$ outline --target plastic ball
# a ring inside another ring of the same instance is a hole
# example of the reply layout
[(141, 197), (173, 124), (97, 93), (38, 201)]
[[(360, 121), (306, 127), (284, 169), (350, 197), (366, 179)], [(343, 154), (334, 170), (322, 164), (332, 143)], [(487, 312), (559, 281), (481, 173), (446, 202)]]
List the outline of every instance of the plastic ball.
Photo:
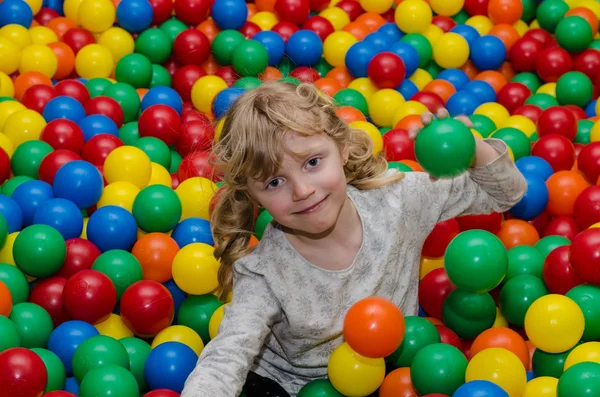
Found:
[(0, 18), (0, 26), (5, 26), (11, 24), (16, 24), (21, 25), (25, 27), (30, 27), (33, 20), (33, 13), (31, 7), (24, 1), (14, 0), (10, 0), (0, 6), (0, 15), (3, 15)]
[(45, 309), (35, 303), (27, 302), (22, 302), (14, 305), (9, 317), (16, 327), (20, 336), (20, 346), (27, 348), (41, 348), (47, 345), (48, 340), (53, 329), (53, 323), (51, 317)]
[(591, 101), (593, 93), (593, 85), (589, 78), (584, 73), (574, 71), (563, 74), (557, 81), (556, 92), (556, 98), (561, 105), (575, 105), (584, 108)]
[(86, 340), (99, 334), (94, 326), (86, 322), (78, 320), (70, 320), (56, 327), (50, 336), (48, 343), (48, 349), (59, 357), (65, 367), (67, 374), (71, 375), (73, 372), (72, 359), (78, 346)]
[(4, 350), (0, 355), (0, 363), (3, 370), (0, 373), (0, 380), (5, 387), (4, 391), (10, 395), (18, 395), (19, 393), (25, 396), (40, 396), (44, 393), (48, 379), (48, 373), (44, 363), (38, 354), (28, 349), (19, 347)]
[(204, 76), (197, 80), (193, 85), (191, 92), (191, 99), (195, 108), (204, 113), (209, 114), (211, 113), (213, 100), (219, 92), (227, 88), (228, 88), (227, 83), (221, 78), (217, 76)]
[(457, 68), (465, 64), (469, 57), (469, 45), (466, 39), (462, 36), (456, 33), (446, 33), (438, 40), (437, 40), (433, 46), (433, 56), (436, 63), (444, 68)]
[(102, 335), (108, 336), (117, 340), (124, 338), (133, 337), (133, 332), (127, 328), (121, 319), (119, 315), (112, 313), (109, 318), (100, 323), (94, 325), (95, 327), (100, 333)]
[(119, 366), (128, 370), (129, 364), (129, 358), (125, 347), (117, 340), (111, 337), (103, 335), (96, 335), (82, 342), (78, 347), (73, 357), (73, 372), (77, 380), (81, 382), (87, 373), (95, 368), (107, 365)]
[(598, 322), (596, 314), (597, 307), (595, 301), (600, 297), (598, 294), (600, 290), (598, 287), (589, 285), (580, 285), (573, 288), (565, 294), (566, 296), (575, 301), (582, 311), (585, 319), (585, 324), (584, 333), (582, 339), (585, 341), (594, 341), (598, 339), (598, 335), (600, 332), (600, 325)]
[(523, 396), (524, 397), (551, 397), (556, 396), (558, 383), (558, 380), (559, 379), (547, 376), (537, 377), (527, 382)]
[(96, 77), (109, 77), (113, 70), (114, 60), (112, 53), (106, 48), (98, 44), (90, 44), (85, 46), (76, 54), (75, 63), (75, 68), (78, 75), (89, 80)]
[(152, 22), (153, 14), (152, 4), (146, 0), (124, 0), (119, 3), (116, 9), (116, 16), (122, 28), (130, 32), (140, 32), (148, 28)]
[(10, 140), (15, 148), (25, 142), (39, 139), (43, 130), (46, 125), (44, 118), (38, 113), (32, 110), (26, 109), (12, 114), (4, 120), (3, 131)]
[(465, 379), (467, 382), (475, 380), (486, 380), (495, 383), (507, 392), (510, 397), (522, 396), (526, 383), (526, 371), (522, 363), (515, 354), (505, 349), (496, 347), (492, 347), (484, 350), (476, 354), (471, 360), (466, 370)]
[(185, 381), (196, 365), (197, 355), (191, 348), (184, 344), (179, 342), (165, 342), (152, 349), (147, 359), (144, 369), (144, 377), (147, 381), (148, 385), (151, 389), (157, 389), (166, 388), (180, 393), (183, 389)]
[(556, 38), (559, 45), (570, 52), (580, 52), (586, 49), (592, 40), (593, 33), (592, 26), (583, 18), (579, 16), (574, 15), (570, 16), (567, 16), (559, 21), (556, 27)]
[(175, 144), (181, 132), (181, 119), (176, 109), (172, 107), (168, 104), (156, 104), (149, 107), (143, 111), (138, 121), (138, 129), (141, 137), (145, 137), (150, 136), (158, 138), (170, 146)]
[(440, 343), (440, 334), (432, 323), (425, 319), (417, 316), (405, 316), (406, 329), (404, 338), (401, 344), (392, 355), (388, 356), (386, 360), (392, 367), (397, 368), (410, 366), (416, 353), (425, 346), (435, 343)]
[(380, 386), (384, 379), (385, 375), (385, 364), (383, 358), (369, 358), (362, 356), (354, 351), (347, 343), (343, 343), (334, 350), (329, 359), (328, 366), (328, 376), (334, 388), (345, 395), (367, 395), (375, 391)]
[(549, 199), (547, 209), (549, 213), (555, 216), (572, 216), (574, 212), (574, 204), (579, 194), (585, 190), (589, 186), (584, 177), (578, 173), (573, 171), (558, 171), (546, 180), (549, 194)]
[(417, 1), (410, 1), (408, 2), (403, 2), (398, 5), (395, 10), (395, 21), (402, 32), (409, 33), (422, 33), (431, 24), (432, 18), (432, 11), (428, 3)]
[(112, 281), (115, 286), (117, 294), (117, 299), (120, 299), (126, 289), (135, 282), (142, 280), (142, 268), (139, 262), (133, 255), (128, 252), (123, 250), (116, 249), (107, 251), (100, 255), (94, 262), (92, 266), (92, 270), (96, 270), (106, 275)]
[(520, 219), (530, 220), (535, 218), (543, 212), (548, 202), (548, 189), (543, 179), (531, 176), (525, 178), (527, 183), (528, 189), (521, 201), (514, 206), (509, 212), (513, 216)]
[(109, 317), (115, 306), (117, 301), (116, 290), (112, 282), (107, 276), (100, 272), (93, 270), (81, 270), (69, 278), (63, 290), (64, 307), (68, 315), (73, 319), (85, 321), (92, 324), (101, 322), (105, 320)]
[[(13, 202), (18, 204), (18, 211), (15, 215), (3, 214), (7, 221), (9, 226), (9, 231), (12, 231), (11, 226), (18, 223), (27, 226), (31, 225), (33, 221), (33, 217), (40, 204), (49, 199), (53, 198), (52, 187), (43, 181), (32, 180), (23, 183), (16, 188), (9, 203), (4, 203), (4, 209), (8, 210)], [(15, 211), (11, 207), (10, 211)]]
[(496, 307), (492, 298), (488, 293), (477, 294), (458, 288), (450, 293), (444, 302), (442, 315), (446, 326), (463, 338), (474, 338), (483, 331), (491, 327), (495, 320), (496, 316)]
[(452, 397), (474, 397), (478, 396), (493, 397), (508, 397), (508, 394), (503, 388), (492, 382), (487, 380), (472, 380), (465, 383), (456, 390)]
[(146, 187), (151, 175), (151, 169), (150, 160), (146, 154), (141, 150), (135, 147), (127, 146), (115, 148), (108, 156), (104, 164), (104, 175), (108, 183), (112, 183), (118, 181), (129, 181), (140, 188)]
[(74, 203), (81, 209), (85, 209), (90, 207), (96, 203), (101, 197), (103, 186), (102, 176), (98, 170), (91, 164), (85, 161), (79, 160), (68, 162), (56, 172), (53, 182), (53, 189), (56, 197), (67, 199)]
[(383, 52), (374, 56), (371, 60), (368, 65), (367, 73), (370, 79), (380, 88), (388, 88), (392, 89), (398, 87), (404, 78), (405, 76), (405, 68), (402, 59), (396, 54), (389, 52)]
[(417, 352), (411, 365), (411, 377), (415, 390), (421, 395), (436, 393), (451, 395), (464, 383), (467, 366), (467, 359), (460, 350), (453, 346), (447, 344), (435, 343), (424, 347)]
[(495, 70), (499, 68), (506, 59), (507, 50), (503, 42), (497, 37), (490, 35), (484, 35), (474, 41), (474, 42), (470, 49), (470, 57), (476, 67), (480, 70)]
[(558, 381), (557, 396), (568, 396), (578, 397), (596, 393), (600, 388), (600, 376), (598, 376), (598, 372), (600, 369), (600, 364), (595, 362), (582, 362), (571, 367), (565, 371)]
[(65, 240), (77, 237), (81, 234), (83, 225), (83, 218), (79, 208), (71, 201), (59, 198), (44, 201), (36, 210), (33, 219), (33, 224), (42, 224), (50, 226), (58, 231)]
[(153, 185), (142, 189), (137, 195), (133, 204), (133, 214), (139, 227), (146, 232), (166, 232), (171, 230), (176, 226), (180, 219), (181, 215), (181, 204), (177, 195), (172, 189), (161, 185)]
[(87, 233), (88, 239), (92, 242), (103, 252), (113, 249), (119, 249), (130, 250), (135, 242), (137, 233), (137, 227), (133, 215), (123, 208), (114, 206), (105, 206), (96, 210), (89, 219), (87, 226)]
[(185, 292), (196, 295), (206, 294), (213, 290), (218, 286), (217, 275), (219, 264), (213, 256), (214, 249), (206, 244), (202, 243), (192, 243), (184, 247), (178, 252), (173, 260), (172, 268), (174, 281)]
[(134, 376), (124, 367), (112, 364), (108, 364), (92, 368), (83, 379), (80, 385), (80, 395), (83, 396), (93, 395), (95, 393), (101, 393), (101, 395), (122, 396), (127, 396), (139, 393), (139, 387)]
[(81, 26), (90, 32), (99, 33), (104, 31), (111, 27), (115, 20), (115, 8), (112, 2), (108, 0), (83, 0), (80, 4), (78, 10), (78, 21)]
[(173, 298), (170, 292), (161, 284), (152, 280), (143, 280), (135, 283), (128, 287), (121, 298), (120, 310), (122, 319), (129, 329), (139, 336), (154, 336), (164, 329), (171, 323), (174, 313), (174, 307)]
[(349, 49), (358, 40), (351, 34), (344, 31), (338, 31), (329, 35), (325, 40), (323, 44), (323, 55), (326, 61), (331, 65), (335, 67), (338, 66), (344, 66), (345, 62), (345, 56)]

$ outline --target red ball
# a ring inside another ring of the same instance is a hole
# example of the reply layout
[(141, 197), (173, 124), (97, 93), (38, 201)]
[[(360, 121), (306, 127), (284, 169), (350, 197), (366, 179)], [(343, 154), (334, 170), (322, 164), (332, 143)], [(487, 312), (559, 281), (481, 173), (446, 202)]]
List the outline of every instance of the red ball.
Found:
[(405, 66), (401, 58), (397, 55), (391, 52), (381, 52), (372, 58), (368, 65), (367, 72), (368, 76), (379, 89), (388, 88), (394, 89), (399, 86), (404, 79), (406, 73)]
[(410, 100), (418, 102), (426, 106), (429, 111), (437, 115), (438, 110), (445, 107), (444, 101), (442, 99), (437, 93), (431, 92), (422, 91), (414, 94), (410, 99)]
[(80, 49), (87, 45), (96, 43), (94, 36), (86, 30), (82, 28), (72, 28), (66, 32), (63, 36), (62, 41), (70, 47), (73, 51), (76, 56)]
[(464, 5), (464, 9), (470, 16), (481, 15), (487, 16), (487, 13), (489, 0), (465, 0)]
[(83, 83), (79, 81), (73, 79), (69, 79), (58, 82), (55, 87), (56, 92), (58, 96), (67, 96), (71, 97), (75, 99), (83, 105), (90, 100), (90, 96), (89, 92)]
[[(182, 126), (193, 121), (198, 121), (202, 122), (206, 124), (210, 124), (211, 123), (207, 116), (195, 109), (186, 110), (186, 105), (192, 103), (188, 102), (184, 102), (184, 109), (181, 116), (182, 120)], [(179, 138), (182, 139), (182, 137)]]
[(77, 160), (81, 160), (81, 157), (77, 154), (71, 151), (64, 149), (59, 149), (50, 153), (44, 157), (40, 164), (38, 173), (39, 179), (51, 185), (52, 185), (56, 172), (66, 163)]
[(424, 312), (430, 316), (441, 320), (443, 304), (446, 298), (456, 287), (450, 280), (444, 268), (439, 268), (433, 270), (426, 274), (420, 282), (418, 291), (419, 303)]
[(98, 134), (90, 139), (84, 146), (82, 153), (83, 160), (87, 161), (96, 166), (103, 166), (104, 163), (107, 157), (112, 151), (118, 147), (124, 146), (123, 142), (117, 137), (111, 134)]
[(117, 293), (115, 287), (110, 279), (104, 274), (98, 271), (89, 269), (91, 270), (82, 270), (76, 273), (69, 278), (64, 288), (63, 297), (65, 310), (72, 319), (85, 321), (94, 324), (100, 323), (108, 318), (114, 309), (117, 301)]
[(177, 189), (180, 183), (179, 178), (177, 173), (172, 173), (171, 176), (171, 186), (173, 190)]
[(290, 76), (291, 76), (299, 80), (303, 83), (313, 83), (317, 80), (321, 78), (318, 72), (314, 69), (310, 67), (305, 66), (301, 66), (296, 68), (290, 72)]
[(572, 60), (569, 54), (565, 49), (558, 47), (546, 48), (540, 53), (536, 61), (536, 69), (537, 73), (542, 80), (546, 82), (555, 82), (564, 74), (572, 70), (573, 66)]
[(498, 93), (496, 101), (503, 106), (508, 110), (510, 114), (514, 114), (520, 107), (524, 105), (528, 97), (531, 96), (531, 92), (529, 88), (523, 84), (515, 82), (510, 82), (502, 87)]
[(587, 49), (575, 56), (574, 65), (574, 70), (578, 71), (583, 73), (590, 78), (591, 81), (595, 81), (596, 78), (600, 69), (600, 51), (593, 49)]
[(311, 17), (303, 24), (302, 29), (306, 30), (310, 30), (317, 34), (323, 42), (329, 35), (335, 31), (333, 26), (330, 21), (320, 16), (316, 15)]
[(576, 118), (572, 111), (564, 107), (557, 106), (553, 106), (544, 110), (540, 115), (537, 126), (537, 132), (540, 138), (541, 137), (553, 134), (561, 135), (571, 141), (576, 137), (578, 127)]
[(523, 35), (523, 38), (527, 38), (528, 39), (530, 38), (538, 41), (543, 44), (544, 48), (552, 44), (552, 35), (548, 32), (540, 28), (537, 28), (529, 30)]
[(591, 228), (583, 231), (576, 236), (573, 240), (569, 250), (570, 254), (569, 259), (572, 267), (576, 274), (585, 282), (600, 286), (600, 273), (598, 270), (600, 267), (600, 228)]
[(164, 389), (159, 389), (151, 391), (144, 395), (144, 397), (180, 397), (180, 394), (170, 390)]
[(43, 84), (38, 84), (32, 86), (26, 90), (20, 102), (27, 108), (35, 111), (40, 114), (42, 114), (43, 110), (47, 104), (50, 100), (57, 96), (56, 92), (54, 88)]
[(149, 107), (143, 111), (138, 121), (138, 128), (140, 137), (152, 136), (161, 140), (169, 146), (175, 145), (181, 133), (182, 128), (181, 123), (181, 119), (176, 110), (169, 106), (160, 104), (156, 104)]
[(577, 223), (572, 217), (566, 216), (562, 216), (553, 219), (548, 223), (541, 234), (543, 238), (546, 236), (555, 235), (562, 236), (572, 241), (575, 236), (582, 230)]
[(43, 395), (43, 397), (76, 397), (75, 395), (69, 392), (65, 391), (53, 391)]
[(220, 77), (225, 81), (229, 88), (230, 87), (240, 78), (240, 76), (231, 65), (226, 65), (228, 66), (223, 66), (218, 69), (215, 74), (216, 76)]
[(197, 25), (206, 19), (208, 16), (214, 0), (175, 0), (173, 6), (174, 11), (177, 18), (188, 25)]
[(105, 96), (98, 96), (88, 101), (85, 104), (84, 108), (87, 115), (99, 114), (104, 115), (111, 119), (115, 123), (117, 127), (122, 127), (124, 119), (124, 114), (123, 110), (118, 102), (112, 98)]
[(526, 117), (532, 121), (537, 124), (537, 122), (543, 110), (539, 107), (535, 105), (526, 104), (519, 107), (519, 108), (514, 111), (513, 115), (521, 115)]
[[(444, 326), (440, 325), (435, 325), (436, 329), (437, 329), (439, 334), (440, 334), (441, 342), (454, 346), (462, 351), (463, 347), (462, 341), (458, 335), (448, 328)], [(430, 394), (429, 396), (435, 396), (435, 394)]]
[(92, 269), (91, 268), (94, 262), (101, 253), (101, 251), (90, 241), (80, 238), (72, 238), (67, 240), (66, 241), (66, 257), (62, 267), (56, 275), (67, 279), (79, 271)]
[(567, 170), (571, 170), (575, 162), (575, 151), (572, 142), (563, 136), (556, 134), (552, 134), (541, 137), (534, 145), (532, 149), (532, 155), (540, 157), (546, 160), (552, 167), (555, 172)]
[(176, 145), (177, 152), (183, 156), (185, 156), (194, 151), (207, 151), (211, 148), (214, 137), (214, 125), (207, 121), (198, 121), (194, 120), (183, 125), (182, 129), (182, 133)]
[(309, 16), (310, 12), (310, 4), (308, 0), (276, 0), (274, 8), (279, 20), (289, 21), (297, 25), (299, 25), (305, 22)]
[(546, 211), (544, 211), (533, 219), (527, 221), (529, 224), (535, 227), (538, 234), (543, 235), (543, 232), (548, 225), (552, 219), (552, 216)]
[(581, 228), (586, 229), (596, 223), (600, 222), (600, 186), (590, 186), (580, 193), (575, 202), (574, 207), (574, 218)]
[(5, 181), (9, 179), (11, 171), (11, 161), (8, 155), (4, 149), (0, 148), (0, 184), (5, 182)]
[(458, 221), (453, 218), (438, 223), (434, 228), (425, 241), (422, 250), (422, 255), (425, 256), (434, 258), (443, 256), (449, 243), (458, 235), (460, 231)]
[(404, 129), (393, 129), (386, 132), (383, 136), (383, 149), (386, 160), (392, 162), (390, 161), (411, 160), (416, 161), (414, 149), (414, 141), (408, 137), (408, 132)]
[[(255, 23), (250, 21), (246, 21), (245, 23), (238, 31), (243, 34), (244, 37), (249, 40), (251, 39), (257, 34), (263, 30)], [(294, 25), (288, 22), (287, 22), (287, 24)], [(281, 34), (278, 30), (277, 33)]]
[(206, 75), (206, 73), (203, 68), (197, 65), (185, 65), (176, 71), (172, 79), (172, 87), (181, 97), (183, 101), (191, 101), (191, 91), (194, 84), (197, 80)]
[(52, 276), (52, 277), (41, 279), (35, 283), (29, 296), (29, 301), (38, 305), (45, 309), (51, 317), (53, 322), (54, 328), (66, 321), (70, 320), (70, 318), (64, 309), (63, 300), (63, 294), (64, 288), (67, 282), (67, 278), (58, 276)]
[(490, 214), (478, 215), (469, 215), (457, 217), (456, 219), (459, 224), (460, 231), (462, 232), (468, 230), (476, 229), (480, 229), (485, 230), (491, 233), (496, 234), (500, 229), (501, 224), (502, 220), (502, 214), (495, 212)]
[(539, 41), (532, 38), (526, 38), (524, 37), (519, 39), (514, 43), (509, 52), (510, 62), (516, 72), (532, 72), (536, 70), (536, 61), (537, 59), (544, 49), (544, 45)]
[(38, 354), (31, 350), (24, 348), (16, 347), (18, 348), (10, 348), (0, 353), (0, 385), (2, 385), (2, 396), (36, 397), (40, 397), (43, 393), (46, 387), (48, 379), (48, 375), (46, 367), (43, 361)]
[(600, 142), (591, 142), (583, 147), (580, 152), (577, 159), (577, 163), (579, 171), (581, 171), (589, 182), (595, 185), (600, 175)]
[(209, 161), (211, 153), (207, 151), (195, 151), (185, 156), (181, 162), (178, 169), (178, 176), (180, 181), (182, 182), (190, 178), (198, 176), (213, 180), (217, 179), (213, 167)]
[(564, 295), (571, 289), (576, 286), (585, 283), (575, 272), (569, 261), (570, 246), (562, 246), (555, 249), (549, 254), (545, 260), (543, 268), (543, 279), (550, 293)]
[[(298, 26), (288, 21), (281, 21), (274, 25), (271, 30), (281, 36), (285, 43), (287, 43), (288, 39), (296, 32), (299, 30)], [(253, 35), (257, 33), (249, 30), (254, 28), (254, 26), (248, 26), (244, 25), (244, 29), (249, 31), (243, 34), (247, 37), (246, 33)]]
[(41, 8), (35, 16), (35, 18), (34, 18), (39, 24), (43, 26), (47, 26), (50, 21), (60, 16), (58, 12), (53, 9), (49, 8)]
[(336, 7), (343, 9), (348, 15), (351, 21), (356, 20), (360, 15), (364, 13), (362, 7), (358, 1), (354, 0), (342, 0), (336, 4)]
[(77, 154), (80, 154), (83, 148), (85, 142), (83, 133), (80, 127), (73, 121), (65, 119), (57, 119), (51, 121), (45, 126), (40, 138), (41, 140), (46, 142), (56, 150), (61, 149), (69, 150)]
[(167, 70), (171, 77), (173, 77), (176, 72), (178, 71), (181, 66), (181, 65), (176, 59), (174, 54), (173, 53), (170, 57), (163, 65)]
[(209, 40), (204, 33), (196, 29), (187, 29), (179, 34), (175, 39), (173, 45), (173, 52), (175, 55), (176, 59), (184, 65), (200, 65), (206, 61), (210, 55), (211, 47)]
[(575, 105), (566, 105), (564, 107), (571, 111), (574, 115), (577, 121), (587, 119), (588, 117), (583, 109)]
[(151, 6), (153, 10), (153, 16), (152, 25), (158, 25), (170, 18), (173, 10), (173, 0), (149, 0)]
[(309, 0), (310, 2), (311, 11), (321, 11), (326, 8), (327, 8), (330, 2), (330, 0)]
[(158, 282), (153, 280), (142, 280), (135, 283), (128, 287), (121, 297), (120, 308), (121, 317), (126, 326), (137, 335), (143, 337), (152, 337), (170, 325), (174, 316), (174, 303), (172, 295), (166, 287)]
[(450, 32), (450, 30), (456, 26), (456, 22), (449, 17), (445, 16), (435, 15), (432, 20), (432, 24), (437, 26), (438, 27), (445, 33)]

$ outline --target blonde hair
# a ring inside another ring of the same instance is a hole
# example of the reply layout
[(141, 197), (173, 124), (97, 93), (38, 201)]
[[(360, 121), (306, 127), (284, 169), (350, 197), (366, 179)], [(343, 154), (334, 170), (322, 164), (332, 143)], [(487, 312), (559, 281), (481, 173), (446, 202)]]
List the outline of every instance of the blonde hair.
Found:
[(373, 156), (373, 141), (364, 131), (353, 129), (336, 115), (334, 102), (325, 96), (312, 84), (296, 84), (284, 82), (269, 82), (241, 95), (226, 113), (220, 140), (213, 148), (213, 161), (216, 171), (223, 177), (226, 187), (220, 190), (213, 199), (214, 206), (211, 216), (211, 226), (215, 244), (215, 257), (221, 261), (218, 276), (221, 287), (220, 299), (225, 300), (232, 287), (233, 279), (232, 268), (235, 261), (251, 252), (249, 242), (253, 232), (255, 203), (247, 192), (248, 177), (263, 181), (280, 169), (284, 151), (291, 154), (283, 143), (285, 134), (291, 132), (304, 136), (311, 136), (321, 132), (331, 138), (340, 148), (347, 147), (349, 155), (344, 171), (348, 183), (362, 190), (373, 189), (399, 181), (403, 176), (402, 172), (386, 176), (387, 162), (382, 155)]

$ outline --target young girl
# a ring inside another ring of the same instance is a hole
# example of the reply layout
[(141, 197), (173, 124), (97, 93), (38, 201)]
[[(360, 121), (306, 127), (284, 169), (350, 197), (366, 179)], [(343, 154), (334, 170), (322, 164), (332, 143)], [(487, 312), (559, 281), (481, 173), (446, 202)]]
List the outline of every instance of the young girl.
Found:
[[(508, 211), (526, 192), (525, 180), (508, 156), (506, 144), (496, 139), (478, 140), (473, 168), (456, 178), (434, 181), (425, 173), (389, 173), (383, 156), (373, 156), (373, 142), (363, 131), (353, 130), (336, 115), (334, 105), (310, 84), (267, 83), (240, 96), (227, 113), (220, 141), (214, 147), (215, 159), (227, 185), (210, 217), (216, 246), (215, 255), (221, 262), (219, 273), (223, 300), (232, 290), (232, 302), (226, 309), (218, 334), (204, 349), (194, 370), (187, 380), (181, 397), (237, 397), (245, 387), (246, 397), (296, 395), (308, 381), (327, 377), (327, 364), (332, 351), (343, 342), (342, 328), (346, 311), (359, 300), (371, 296), (382, 296), (395, 302), (405, 316), (417, 315), (420, 254), (424, 241), (438, 222), (461, 215)], [(252, 232), (255, 206), (263, 207), (274, 219), (265, 231), (260, 243), (251, 251), (247, 248)]]

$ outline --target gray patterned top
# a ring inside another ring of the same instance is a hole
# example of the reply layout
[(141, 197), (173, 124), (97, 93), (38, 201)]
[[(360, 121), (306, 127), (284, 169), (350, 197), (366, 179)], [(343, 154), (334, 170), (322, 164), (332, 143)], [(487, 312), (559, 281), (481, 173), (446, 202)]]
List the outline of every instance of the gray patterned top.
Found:
[(207, 344), (200, 356), (196, 367), (187, 380), (181, 397), (234, 397), (240, 395), (249, 370), (278, 381), (293, 397), (309, 381), (327, 376), (327, 365), (330, 354), (343, 341), (342, 330), (345, 313), (358, 300), (371, 296), (382, 296), (394, 301), (405, 315), (416, 315), (418, 290), (420, 255), (425, 239), (438, 222), (461, 215), (507, 211), (521, 199), (527, 188), (524, 178), (509, 157), (505, 143), (496, 139), (486, 139), (501, 155), (485, 167), (473, 168), (456, 178), (433, 181), (423, 172), (407, 173), (405, 178), (397, 183), (373, 190), (361, 191), (349, 185), (347, 191), (361, 218), (363, 230), (363, 243), (350, 267), (340, 271), (325, 270), (310, 263), (295, 250), (275, 223), (268, 226), (262, 239), (253, 252), (235, 263), (233, 300), (226, 310), (216, 338)]

